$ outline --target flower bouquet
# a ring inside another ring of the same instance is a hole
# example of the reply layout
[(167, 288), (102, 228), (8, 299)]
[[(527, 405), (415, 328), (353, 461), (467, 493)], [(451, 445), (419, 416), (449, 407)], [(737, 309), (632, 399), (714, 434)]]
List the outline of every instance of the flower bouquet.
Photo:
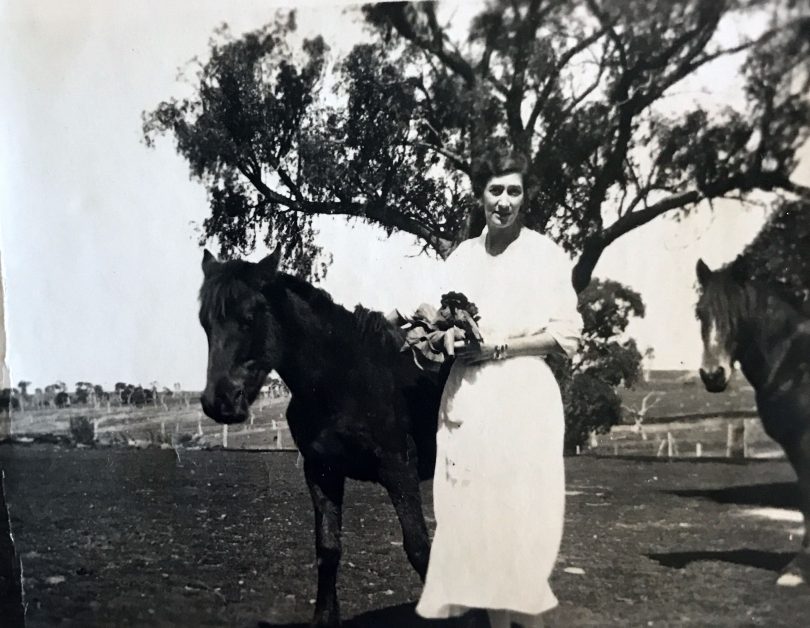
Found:
[(412, 350), (418, 366), (426, 370), (438, 370), (445, 361), (454, 354), (455, 341), (461, 340), (473, 346), (479, 346), (483, 340), (477, 324), (479, 317), (477, 308), (463, 293), (450, 292), (442, 296), (439, 310), (428, 304), (421, 304), (412, 316), (405, 316), (397, 312), (398, 323), (405, 333), (405, 341), (400, 351)]

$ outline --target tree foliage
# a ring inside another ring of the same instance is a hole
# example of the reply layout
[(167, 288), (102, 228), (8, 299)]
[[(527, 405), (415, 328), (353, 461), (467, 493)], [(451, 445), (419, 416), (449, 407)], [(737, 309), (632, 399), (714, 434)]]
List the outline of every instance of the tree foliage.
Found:
[(784, 203), (778, 206), (752, 243), (748, 245), (739, 258), (745, 265), (752, 277), (781, 287), (790, 301), (810, 313), (810, 202), (794, 201)]
[(565, 442), (566, 450), (570, 452), (584, 443), (591, 431), (604, 432), (621, 420), (621, 401), (618, 391), (619, 386), (632, 387), (641, 375), (642, 356), (634, 339), (627, 337), (627, 328), (633, 317), (644, 317), (645, 309), (641, 296), (630, 288), (614, 281), (595, 279), (579, 296), (579, 310), (583, 318), (583, 343), (575, 362), (561, 361), (552, 363), (562, 391), (565, 408), (566, 431)]
[[(577, 291), (585, 288), (604, 249), (625, 234), (668, 212), (687, 211), (706, 199), (744, 197), (761, 190), (806, 195), (808, 191), (791, 180), (800, 146), (807, 140), (810, 106), (805, 96), (810, 75), (810, 13), (805, 3), (779, 0), (494, 0), (480, 7), (465, 33), (448, 25), (440, 4), (396, 2), (364, 6), (370, 36), (333, 64), (320, 37), (294, 46), (295, 14), (280, 15), (274, 23), (236, 38), (224, 28), (212, 38), (206, 62), (199, 63), (192, 96), (167, 100), (143, 116), (147, 143), (164, 133), (172, 135), (191, 172), (207, 188), (211, 212), (204, 224), (203, 238), (218, 238), (223, 254), (252, 249), (258, 238), (283, 243), (286, 258), (303, 274), (323, 272), (311, 219), (318, 215), (344, 215), (410, 234), (443, 255), (482, 226), (467, 178), (474, 159), (491, 143), (509, 144), (530, 156), (527, 212), (528, 226), (550, 233), (578, 257), (573, 279)], [(668, 111), (667, 102), (680, 85), (719, 58), (732, 55), (741, 62), (743, 90), (718, 108), (718, 96), (696, 94), (693, 106)], [(731, 24), (757, 24), (756, 32), (727, 42)], [(323, 90), (325, 80), (339, 87)]]

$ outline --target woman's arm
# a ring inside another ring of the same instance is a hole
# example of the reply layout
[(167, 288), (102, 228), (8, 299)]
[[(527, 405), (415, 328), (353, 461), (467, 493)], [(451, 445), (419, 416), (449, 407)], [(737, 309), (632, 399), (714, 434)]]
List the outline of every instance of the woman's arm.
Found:
[(543, 331), (530, 335), (509, 339), (505, 342), (492, 344), (485, 342), (480, 345), (480, 350), (471, 347), (462, 341), (456, 343), (456, 356), (469, 364), (473, 364), (496, 359), (505, 359), (522, 356), (544, 356), (554, 353), (567, 354), (552, 334)]
[[(577, 309), (578, 297), (571, 284), (571, 262), (564, 252), (553, 244), (544, 246), (535, 254), (537, 259), (543, 260), (544, 274), (537, 274), (536, 283), (528, 288), (541, 296), (547, 303), (545, 318), (537, 321), (536, 325), (518, 331), (514, 336), (503, 339), (486, 339), (479, 352), (467, 347), (459, 348), (456, 353), (469, 363), (475, 363), (493, 359), (506, 359), (519, 356), (542, 356), (558, 353), (571, 357), (578, 351), (582, 332), (582, 318)], [(533, 259), (526, 262), (527, 266), (537, 262)]]

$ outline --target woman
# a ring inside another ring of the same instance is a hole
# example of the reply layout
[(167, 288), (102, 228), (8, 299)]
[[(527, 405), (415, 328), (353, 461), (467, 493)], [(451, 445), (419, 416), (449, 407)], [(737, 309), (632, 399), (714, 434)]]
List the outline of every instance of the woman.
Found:
[(446, 261), (442, 289), (462, 292), (479, 308), (483, 344), (476, 349), (460, 346), (443, 394), (437, 437), (437, 459), (433, 490), (436, 527), (425, 586), (416, 610), (427, 619), (459, 616), (471, 608), (487, 609), (492, 628), (509, 628), (512, 622), (528, 628), (542, 625), (541, 614), (558, 604), (548, 584), (562, 537), (565, 492), (563, 457), (564, 418), (560, 389), (544, 358), (551, 353), (571, 353), (576, 350), (581, 325), (576, 295), (571, 285), (571, 262), (565, 253), (547, 237), (523, 227), (521, 213), (524, 197), (525, 159), (515, 154), (491, 156), (481, 162), (473, 177), (474, 192), (481, 197), (487, 226), (481, 236), (463, 242)]

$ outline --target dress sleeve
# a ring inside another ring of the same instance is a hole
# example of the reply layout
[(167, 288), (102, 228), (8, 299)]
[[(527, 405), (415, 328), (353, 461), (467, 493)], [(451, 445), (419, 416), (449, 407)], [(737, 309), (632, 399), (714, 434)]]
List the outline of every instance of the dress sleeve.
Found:
[(430, 297), (438, 304), (442, 295), (452, 291), (463, 291), (463, 287), (465, 283), (463, 274), (469, 271), (467, 262), (469, 258), (469, 240), (463, 242), (457, 246), (439, 266), (435, 276), (430, 279), (431, 291)]
[(578, 298), (571, 282), (572, 264), (566, 253), (554, 245), (554, 256), (549, 256), (553, 262), (547, 270), (553, 274), (545, 295), (549, 302), (549, 309), (550, 315), (544, 330), (553, 337), (564, 352), (570, 357), (578, 350), (582, 334), (582, 318), (577, 308)]

